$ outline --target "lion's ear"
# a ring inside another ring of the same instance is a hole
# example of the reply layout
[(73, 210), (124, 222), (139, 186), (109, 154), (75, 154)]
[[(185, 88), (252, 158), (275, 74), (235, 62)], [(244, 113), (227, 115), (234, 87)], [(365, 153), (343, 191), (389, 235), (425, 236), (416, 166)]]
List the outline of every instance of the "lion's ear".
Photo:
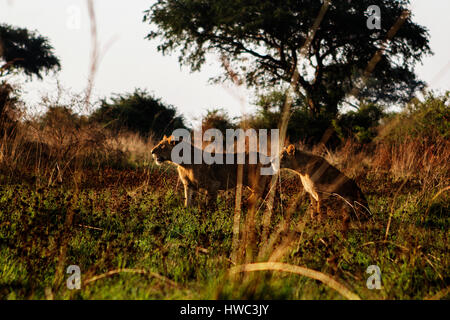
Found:
[(292, 144), (290, 144), (287, 148), (287, 152), (290, 156), (291, 155), (295, 154), (295, 146)]
[(176, 141), (174, 136), (170, 136), (168, 139), (169, 144), (173, 145), (174, 146), (176, 145)]

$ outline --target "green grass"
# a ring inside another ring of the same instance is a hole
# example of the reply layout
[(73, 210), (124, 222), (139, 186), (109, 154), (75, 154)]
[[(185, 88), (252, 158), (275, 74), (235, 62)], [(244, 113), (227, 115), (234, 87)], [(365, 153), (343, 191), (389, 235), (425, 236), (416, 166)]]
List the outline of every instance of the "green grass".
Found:
[[(0, 299), (43, 299), (52, 297), (56, 299), (309, 299), (343, 299), (341, 295), (317, 281), (293, 274), (266, 271), (253, 273), (233, 281), (226, 272), (233, 266), (230, 260), (232, 240), (233, 198), (221, 196), (218, 201), (218, 209), (213, 212), (203, 212), (198, 208), (183, 209), (182, 188), (175, 190), (176, 180), (173, 171), (157, 172), (148, 185), (137, 179), (125, 179), (127, 173), (119, 170), (105, 174), (101, 183), (92, 178), (88, 185), (78, 190), (67, 185), (39, 188), (25, 183), (16, 185), (6, 184), (0, 186)], [(449, 247), (448, 243), (449, 215), (448, 193), (430, 203), (430, 199), (438, 190), (425, 197), (419, 188), (409, 188), (400, 193), (395, 200), (388, 242), (384, 239), (395, 191), (389, 194), (377, 190), (376, 184), (371, 181), (372, 188), (368, 197), (376, 222), (367, 224), (364, 230), (353, 228), (344, 238), (334, 222), (308, 223), (283, 262), (306, 267), (331, 275), (364, 299), (421, 299), (432, 296), (449, 286)], [(81, 269), (82, 282), (115, 269), (124, 268), (146, 270), (147, 274), (123, 273), (107, 276), (82, 286), (82, 290), (69, 290), (66, 286), (66, 267), (77, 264)], [(370, 290), (365, 286), (368, 276), (365, 272), (369, 265), (378, 265), (382, 273), (382, 290)], [(306, 217), (305, 211), (307, 204), (306, 199), (295, 212), (292, 222)], [(277, 209), (274, 214), (274, 224), (281, 219), (285, 210)], [(156, 278), (151, 272), (162, 276)], [(422, 218), (428, 209), (427, 218)]]

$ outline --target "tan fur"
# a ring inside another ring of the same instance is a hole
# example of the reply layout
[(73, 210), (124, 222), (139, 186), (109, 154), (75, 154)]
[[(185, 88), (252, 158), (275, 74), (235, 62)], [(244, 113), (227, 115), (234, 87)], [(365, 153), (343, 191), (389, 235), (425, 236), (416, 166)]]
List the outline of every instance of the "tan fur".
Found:
[(355, 182), (347, 177), (323, 158), (304, 151), (296, 149), (294, 145), (290, 145), (281, 153), (280, 160), (280, 168), (294, 170), (300, 177), (305, 191), (310, 195), (311, 203), (311, 216), (320, 215), (321, 217), (323, 204), (327, 207), (327, 214), (335, 213), (338, 211), (343, 214), (343, 218), (345, 225), (351, 216), (360, 219), (364, 218), (368, 212), (368, 204), (362, 192)]
[[(176, 164), (180, 180), (184, 184), (185, 200), (185, 206), (187, 207), (192, 205), (194, 193), (202, 190), (206, 191), (207, 197), (207, 204), (216, 197), (219, 190), (228, 190), (237, 186), (237, 175), (238, 165), (236, 164), (237, 154), (235, 154), (235, 164)], [(266, 190), (267, 185), (270, 180), (269, 176), (263, 176), (260, 174), (261, 164), (249, 164), (249, 155), (247, 152), (245, 162), (243, 166), (243, 179), (242, 184), (250, 189), (253, 194), (251, 198), (252, 202), (262, 195)], [(171, 153), (173, 148), (179, 142), (175, 142), (172, 137), (165, 137), (151, 150), (153, 156), (158, 164), (165, 162), (173, 163), (171, 160)], [(194, 146), (191, 146), (192, 160), (194, 152)]]

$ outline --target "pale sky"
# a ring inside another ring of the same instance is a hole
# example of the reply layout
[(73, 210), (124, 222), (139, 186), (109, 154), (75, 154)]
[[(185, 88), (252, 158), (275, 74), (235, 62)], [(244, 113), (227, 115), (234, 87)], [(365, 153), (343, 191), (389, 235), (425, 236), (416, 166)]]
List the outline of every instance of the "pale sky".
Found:
[[(94, 97), (108, 97), (113, 93), (133, 92), (135, 88), (147, 89), (165, 102), (174, 105), (186, 118), (189, 124), (193, 119), (205, 114), (206, 110), (218, 107), (226, 109), (232, 117), (253, 111), (251, 92), (231, 85), (209, 85), (208, 78), (222, 73), (217, 58), (212, 56), (200, 73), (191, 73), (187, 67), (180, 68), (176, 55), (164, 56), (156, 50), (157, 41), (149, 41), (144, 39), (150, 28), (148, 24), (142, 22), (143, 12), (153, 4), (155, 0), (134, 0), (130, 1), (108, 0), (96, 0), (95, 4), (100, 45), (107, 48), (104, 52), (95, 82)], [(57, 78), (66, 87), (79, 92), (86, 87), (89, 72), (90, 52), (90, 26), (85, 0), (0, 0), (0, 23), (5, 23), (38, 31), (42, 35), (48, 37), (62, 63), (62, 71), (55, 77), (48, 76), (42, 81), (34, 80), (24, 85), (24, 97), (27, 102), (36, 104), (43, 93), (55, 91)], [(423, 59), (423, 65), (417, 65), (416, 71), (421, 79), (426, 81), (432, 89), (442, 92), (450, 89), (450, 43), (449, 39), (450, 23), (448, 16), (450, 9), (450, 0), (412, 0), (411, 5), (414, 21), (429, 28), (431, 36), (431, 47), (436, 55)]]

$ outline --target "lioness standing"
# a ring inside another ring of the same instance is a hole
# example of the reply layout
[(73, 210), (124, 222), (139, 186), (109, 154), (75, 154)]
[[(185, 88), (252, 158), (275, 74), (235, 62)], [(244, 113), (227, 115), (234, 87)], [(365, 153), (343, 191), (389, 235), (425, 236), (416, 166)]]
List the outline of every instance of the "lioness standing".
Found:
[[(180, 143), (191, 143), (183, 141), (178, 142), (172, 137), (165, 137), (153, 148), (151, 152), (157, 164), (161, 164), (164, 162), (169, 162), (177, 165), (179, 177), (184, 186), (185, 198), (185, 207), (191, 206), (194, 193), (205, 189), (207, 197), (207, 206), (211, 200), (215, 200), (219, 190), (227, 190), (236, 187), (238, 183), (237, 178), (238, 165), (236, 160), (238, 154), (234, 154), (234, 164), (207, 164), (203, 163), (199, 164), (178, 164), (173, 162), (171, 158), (173, 148)], [(261, 168), (263, 165), (259, 163), (255, 164), (249, 164), (249, 154), (245, 153), (245, 164), (243, 164), (243, 174), (242, 185), (248, 187), (253, 192), (250, 201), (256, 201), (257, 197), (262, 197), (265, 192), (270, 181), (270, 176), (261, 175)], [(190, 145), (188, 150), (191, 150), (191, 160), (194, 156), (194, 152), (198, 151), (195, 146)], [(258, 157), (265, 156), (258, 153)]]
[(341, 214), (344, 222), (344, 229), (347, 228), (351, 216), (361, 220), (369, 213), (367, 200), (362, 192), (355, 182), (347, 177), (341, 172), (330, 164), (323, 158), (304, 151), (296, 149), (294, 145), (290, 145), (283, 150), (280, 156), (280, 169), (290, 169), (300, 176), (305, 191), (309, 194), (311, 202), (311, 217), (321, 217), (323, 213), (323, 204), (327, 209), (327, 214)]

